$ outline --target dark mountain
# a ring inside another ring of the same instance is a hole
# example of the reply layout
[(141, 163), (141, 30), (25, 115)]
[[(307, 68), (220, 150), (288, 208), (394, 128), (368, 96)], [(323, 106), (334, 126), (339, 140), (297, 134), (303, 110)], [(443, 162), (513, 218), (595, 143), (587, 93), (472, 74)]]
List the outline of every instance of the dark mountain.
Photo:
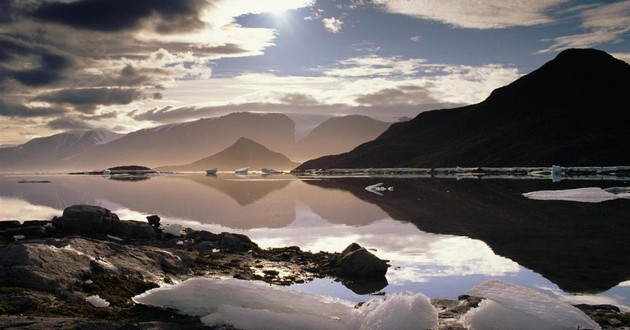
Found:
[(48, 137), (36, 138), (22, 145), (0, 149), (0, 171), (9, 172), (43, 171), (62, 167), (64, 163), (84, 152), (88, 151), (96, 147), (121, 138), (125, 135), (115, 133), (105, 130), (86, 130), (84, 131), (76, 131), (57, 134)]
[(118, 140), (85, 153), (74, 159), (66, 168), (79, 169), (105, 168), (121, 164), (141, 164), (152, 167), (178, 162), (183, 163), (191, 162), (224, 149), (241, 137), (251, 138), (276, 150), (288, 150), (294, 143), (294, 121), (282, 114), (233, 113), (222, 117), (203, 119), (191, 122), (167, 125), (149, 129), (145, 129), (130, 133)]
[(290, 155), (295, 159), (302, 160), (306, 160), (325, 155), (330, 155), (348, 151), (363, 143), (373, 140), (385, 131), (391, 124), (360, 115), (349, 115), (341, 117), (333, 117), (327, 120), (315, 128), (306, 136), (297, 142), (294, 150)]
[(601, 51), (590, 49), (570, 49), (562, 52), (554, 59), (533, 72), (504, 87), (497, 89), (484, 101), (474, 105), (453, 109), (424, 112), (408, 122), (394, 124), (384, 133), (375, 140), (364, 144), (345, 154), (324, 157), (304, 163), (298, 170), (317, 168), (405, 167), (503, 166), (549, 166), (553, 164), (569, 166), (606, 165), (630, 165), (630, 127), (625, 119), (630, 113), (630, 95), (627, 89), (627, 83), (630, 79), (630, 65)]
[(229, 147), (221, 152), (186, 165), (171, 166), (159, 167), (158, 170), (182, 171), (202, 171), (211, 168), (218, 168), (219, 171), (233, 170), (238, 168), (247, 167), (258, 170), (262, 168), (272, 168), (280, 170), (287, 170), (295, 168), (299, 163), (293, 162), (283, 154), (271, 151), (262, 145), (247, 138), (242, 137)]

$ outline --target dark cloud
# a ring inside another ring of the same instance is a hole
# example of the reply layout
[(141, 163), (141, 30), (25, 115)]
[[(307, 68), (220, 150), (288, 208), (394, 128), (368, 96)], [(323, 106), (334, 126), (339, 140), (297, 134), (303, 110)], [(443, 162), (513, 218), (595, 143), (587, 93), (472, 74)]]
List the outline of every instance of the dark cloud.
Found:
[(205, 0), (82, 0), (71, 2), (46, 2), (32, 12), (32, 16), (43, 21), (58, 23), (80, 29), (108, 32), (112, 32), (137, 29), (147, 26), (160, 33), (171, 33), (196, 30), (202, 28), (205, 24), (198, 16), (208, 4)]
[(366, 107), (396, 108), (397, 107), (414, 107), (420, 111), (436, 109), (452, 108), (462, 106), (465, 104), (442, 102), (434, 97), (426, 87), (413, 85), (402, 85), (394, 88), (383, 89), (375, 93), (365, 94), (360, 96), (355, 99), (356, 102)]
[(67, 111), (62, 108), (54, 108), (34, 107), (30, 108), (20, 104), (10, 103), (4, 101), (0, 99), (0, 116), (11, 117), (44, 117), (55, 116), (63, 114)]
[[(47, 47), (32, 45), (28, 43), (5, 36), (0, 35), (0, 84), (11, 78), (26, 86), (36, 87), (48, 85), (63, 79), (63, 73), (73, 65), (73, 61), (68, 57), (55, 52)], [(28, 63), (28, 67), (24, 68), (17, 63)]]
[(85, 113), (93, 113), (98, 105), (123, 105), (128, 104), (143, 97), (142, 93), (135, 89), (113, 88), (87, 88), (83, 89), (65, 89), (37, 96), (35, 99), (41, 101), (72, 106), (76, 110)]
[(61, 117), (48, 122), (47, 125), (49, 128), (57, 130), (63, 130), (84, 129), (89, 129), (93, 128), (92, 126), (80, 119), (71, 117)]

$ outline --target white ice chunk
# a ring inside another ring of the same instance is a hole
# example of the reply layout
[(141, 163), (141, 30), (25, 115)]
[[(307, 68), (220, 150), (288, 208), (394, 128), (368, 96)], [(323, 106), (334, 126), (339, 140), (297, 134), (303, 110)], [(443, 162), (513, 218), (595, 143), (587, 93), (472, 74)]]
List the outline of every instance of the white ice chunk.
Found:
[(421, 293), (396, 295), (371, 300), (358, 309), (354, 308), (355, 303), (337, 298), (295, 291), (291, 288), (271, 286), (265, 283), (228, 279), (195, 278), (183, 282), (179, 285), (153, 289), (133, 298), (135, 302), (149, 305), (174, 308), (188, 315), (201, 316), (204, 323), (210, 326), (227, 323), (243, 329), (423, 329), (432, 328), (437, 325), (437, 311), (430, 303), (429, 299)]
[(355, 314), (360, 314), (356, 319), (361, 323), (353, 328), (360, 329), (396, 329), (401, 330), (410, 329), (431, 329), (437, 326), (438, 312), (431, 303), (429, 298), (420, 293), (415, 294), (397, 295), (388, 296), (384, 299), (372, 299), (361, 306), (361, 308), (355, 310)]
[(488, 298), (477, 308), (472, 309), (462, 317), (462, 323), (471, 330), (482, 329), (486, 330), (501, 329), (542, 329), (557, 330), (565, 329), (569, 330), (582, 329), (601, 329), (599, 325), (578, 309), (566, 303), (557, 300), (535, 290), (507, 283), (497, 280), (489, 280), (469, 290), (466, 294)]
[(164, 227), (163, 228), (163, 232), (166, 234), (170, 234), (176, 237), (179, 237), (183, 228), (183, 226), (179, 224), (170, 224)]
[(111, 304), (102, 298), (97, 295), (93, 295), (86, 298), (86, 301), (91, 304), (95, 307), (100, 308), (108, 307)]
[(605, 190), (597, 187), (590, 187), (586, 188), (582, 188), (561, 190), (555, 190), (537, 191), (522, 194), (527, 198), (539, 200), (557, 200), (583, 202), (596, 203), (621, 198), (630, 198), (630, 193), (627, 192), (627, 188), (616, 187), (615, 189), (609, 188)]

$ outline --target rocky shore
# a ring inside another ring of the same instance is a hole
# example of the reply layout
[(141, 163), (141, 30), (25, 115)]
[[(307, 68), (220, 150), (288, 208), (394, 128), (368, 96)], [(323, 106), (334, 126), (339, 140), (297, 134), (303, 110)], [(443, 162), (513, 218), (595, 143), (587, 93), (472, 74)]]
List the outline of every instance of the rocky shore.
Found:
[[(101, 329), (207, 329), (198, 318), (178, 314), (175, 310), (158, 308), (134, 303), (131, 298), (148, 290), (165, 284), (178, 283), (193, 277), (230, 277), (243, 280), (260, 281), (283, 286), (307, 282), (317, 278), (330, 278), (340, 282), (359, 294), (377, 293), (388, 284), (385, 278), (388, 264), (354, 242), (340, 253), (306, 252), (295, 246), (271, 249), (261, 249), (246, 236), (233, 233), (213, 233), (172, 226), (161, 226), (159, 217), (151, 216), (145, 221), (124, 221), (104, 208), (86, 205), (76, 205), (66, 209), (61, 217), (56, 217), (49, 221), (0, 221), (0, 328), (25, 329), (55, 328), (60, 329), (94, 328)], [(457, 300), (433, 299), (432, 304), (438, 309), (440, 324), (438, 329), (465, 329), (457, 320), (471, 308), (477, 307), (482, 298), (463, 295)], [(630, 329), (630, 313), (624, 313), (614, 306), (577, 306), (605, 329)], [(217, 328), (232, 329), (228, 324)], [(98, 306), (101, 299), (106, 308)]]

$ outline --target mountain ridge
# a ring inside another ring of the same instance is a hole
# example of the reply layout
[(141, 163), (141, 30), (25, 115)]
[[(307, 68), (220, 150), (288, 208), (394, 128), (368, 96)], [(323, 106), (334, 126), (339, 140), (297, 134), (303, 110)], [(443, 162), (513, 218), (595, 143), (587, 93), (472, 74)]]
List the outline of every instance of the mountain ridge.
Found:
[(247, 167), (259, 169), (264, 167), (282, 170), (292, 169), (300, 164), (290, 160), (287, 156), (273, 151), (258, 143), (248, 138), (241, 137), (227, 148), (217, 153), (188, 164), (164, 166), (156, 168), (156, 170), (169, 171), (202, 171), (211, 168), (218, 168), (220, 171), (233, 170), (237, 168)]
[(333, 168), (391, 167), (520, 166), (549, 166), (556, 164), (571, 166), (606, 165), (619, 165), (630, 164), (630, 145), (623, 142), (630, 140), (630, 128), (620, 120), (630, 109), (630, 101), (624, 86), (615, 82), (630, 81), (630, 65), (599, 50), (587, 49), (573, 49), (564, 51), (541, 67), (506, 86), (494, 90), (487, 99), (477, 104), (456, 108), (423, 112), (410, 121), (394, 124), (375, 140), (365, 143), (346, 153), (318, 158), (304, 163), (297, 170)]

